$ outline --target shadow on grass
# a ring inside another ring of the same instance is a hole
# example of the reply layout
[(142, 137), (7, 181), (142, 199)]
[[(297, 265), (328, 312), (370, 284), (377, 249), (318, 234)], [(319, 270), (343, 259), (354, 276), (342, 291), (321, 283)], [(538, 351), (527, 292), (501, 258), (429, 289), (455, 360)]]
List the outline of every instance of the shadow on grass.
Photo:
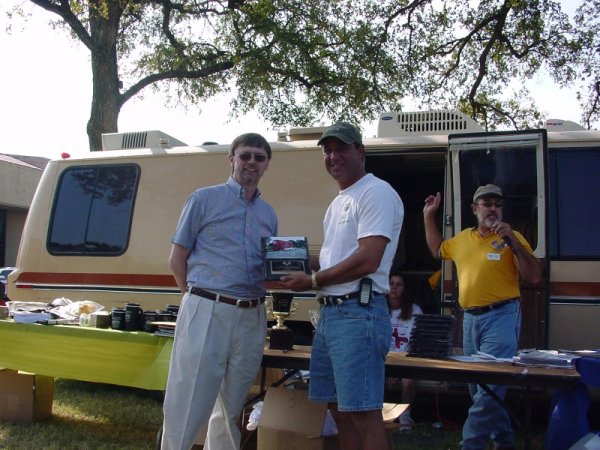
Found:
[(16, 424), (4, 423), (0, 424), (0, 448), (6, 449), (83, 450), (133, 450), (154, 449), (156, 434), (162, 422), (162, 403), (158, 401), (156, 393), (137, 389), (65, 380), (56, 380), (52, 418), (43, 422), (24, 424)]
[[(462, 426), (467, 416), (471, 402), (465, 385), (443, 390), (430, 389), (425, 392), (419, 392), (413, 407), (412, 417), (417, 424), (410, 433), (394, 432), (394, 450), (451, 450), (460, 449), (460, 442), (462, 438)], [(542, 449), (546, 430), (550, 400), (549, 395), (544, 392), (534, 393), (532, 419), (531, 450)], [(523, 391), (515, 390), (510, 390), (507, 396), (507, 402), (520, 419), (523, 413), (524, 398)], [(515, 429), (516, 448), (524, 448), (524, 435), (522, 429)], [(388, 401), (399, 401), (393, 397)]]
[[(131, 388), (66, 380), (56, 380), (53, 413), (52, 418), (42, 422), (26, 424), (0, 423), (0, 449), (23, 450), (35, 449), (52, 450), (154, 450), (156, 435), (162, 423), (162, 393)], [(413, 407), (412, 415), (417, 424), (410, 433), (394, 432), (394, 450), (452, 450), (460, 448), (461, 429), (471, 401), (465, 389), (452, 390), (419, 392)], [(547, 393), (539, 392), (534, 398), (532, 415), (533, 421), (532, 450), (543, 448), (551, 396)], [(523, 392), (510, 391), (507, 400), (520, 416), (523, 410)], [(256, 432), (243, 432), (243, 450), (256, 450)], [(596, 403), (590, 409), (590, 424), (594, 430), (600, 426), (600, 404)], [(517, 429), (517, 448), (523, 448), (523, 432)], [(390, 397), (387, 401), (400, 401)]]

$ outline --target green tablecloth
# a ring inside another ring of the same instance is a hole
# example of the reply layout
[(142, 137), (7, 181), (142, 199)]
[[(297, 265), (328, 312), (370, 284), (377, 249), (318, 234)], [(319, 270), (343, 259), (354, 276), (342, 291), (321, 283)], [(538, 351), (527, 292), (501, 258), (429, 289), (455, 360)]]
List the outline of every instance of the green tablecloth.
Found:
[(128, 386), (152, 390), (165, 390), (173, 338), (161, 337), (145, 332), (135, 332), (68, 326), (15, 323), (11, 321), (0, 320), (0, 367), (19, 370), (53, 377)]

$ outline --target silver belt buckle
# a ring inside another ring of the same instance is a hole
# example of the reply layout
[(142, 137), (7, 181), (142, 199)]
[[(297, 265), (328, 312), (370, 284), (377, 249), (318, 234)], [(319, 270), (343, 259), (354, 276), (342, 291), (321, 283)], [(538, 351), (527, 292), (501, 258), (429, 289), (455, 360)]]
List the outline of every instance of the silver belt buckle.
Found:
[(258, 297), (253, 299), (236, 299), (236, 307), (240, 307), (249, 308), (253, 307), (258, 306), (259, 302), (259, 301)]
[(329, 295), (325, 296), (323, 296), (319, 297), (318, 302), (322, 305), (327, 306), (340, 305), (343, 303), (343, 299), (340, 298), (340, 297)]

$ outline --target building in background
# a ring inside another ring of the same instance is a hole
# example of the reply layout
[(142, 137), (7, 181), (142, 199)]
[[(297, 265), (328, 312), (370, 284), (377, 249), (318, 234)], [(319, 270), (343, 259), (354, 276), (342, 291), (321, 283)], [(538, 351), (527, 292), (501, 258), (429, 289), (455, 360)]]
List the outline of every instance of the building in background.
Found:
[(20, 241), (26, 217), (39, 181), (48, 160), (47, 158), (0, 154), (0, 266), (15, 266)]

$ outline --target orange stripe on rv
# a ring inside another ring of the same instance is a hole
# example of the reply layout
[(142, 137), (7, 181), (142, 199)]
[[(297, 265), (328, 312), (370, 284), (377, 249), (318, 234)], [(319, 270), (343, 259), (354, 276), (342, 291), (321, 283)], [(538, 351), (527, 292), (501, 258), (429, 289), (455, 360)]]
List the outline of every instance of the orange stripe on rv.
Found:
[(600, 297), (600, 282), (551, 282), (550, 289), (550, 296), (572, 296), (583, 297), (587, 296), (596, 297)]
[(24, 272), (19, 275), (16, 281), (17, 283), (44, 284), (74, 284), (117, 286), (146, 286), (169, 287), (176, 287), (176, 283), (173, 275), (128, 274), (110, 274), (88, 273), (59, 273), (37, 272)]

